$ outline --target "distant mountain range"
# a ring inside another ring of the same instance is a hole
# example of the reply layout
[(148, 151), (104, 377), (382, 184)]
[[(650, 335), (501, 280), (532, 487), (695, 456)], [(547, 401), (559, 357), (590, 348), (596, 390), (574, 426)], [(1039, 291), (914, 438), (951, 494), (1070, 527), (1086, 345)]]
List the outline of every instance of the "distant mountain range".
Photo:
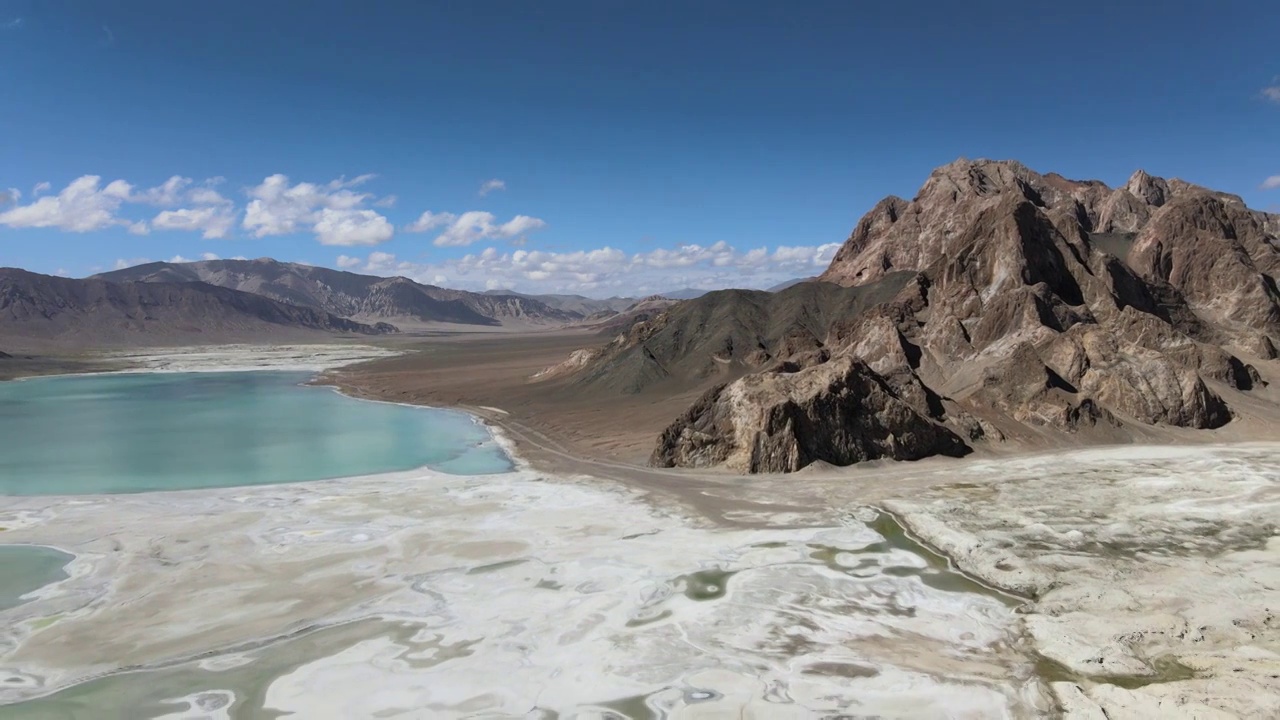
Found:
[(404, 277), (379, 277), (263, 258), (254, 260), (214, 260), (182, 263), (154, 262), (74, 280), (40, 275), (14, 269), (5, 269), (5, 296), (0, 298), (0, 343), (11, 337), (86, 346), (143, 342), (192, 338), (215, 342), (227, 337), (250, 339), (257, 334), (278, 335), (283, 331), (373, 334), (454, 326), (523, 329), (579, 325), (610, 333), (649, 318), (677, 302), (702, 296), (706, 291), (688, 288), (640, 300), (620, 297), (597, 299), (571, 294), (529, 294), (506, 290), (467, 292), (419, 283)]
[(378, 277), (264, 258), (255, 260), (218, 260), (184, 263), (153, 262), (79, 280), (41, 275), (15, 269), (0, 270), (0, 347), (16, 347), (38, 342), (81, 347), (179, 342), (216, 342), (275, 338), (285, 334), (330, 333), (379, 334), (446, 327), (533, 329), (579, 325), (600, 330), (613, 320), (622, 328), (676, 302), (665, 298), (621, 298), (595, 299), (570, 294), (534, 295), (509, 291), (467, 292), (422, 284), (403, 277)]
[(418, 283), (403, 277), (386, 278), (265, 259), (253, 260), (217, 260), (187, 263), (151, 263), (94, 276), (99, 279), (117, 282), (201, 282), (242, 291), (364, 322), (385, 321), (404, 329), (433, 324), (450, 324), (484, 326), (517, 326), (562, 325), (582, 320), (587, 316), (581, 312), (561, 310), (531, 296), (476, 293), (442, 288)]
[(693, 288), (684, 288), (676, 290), (661, 293), (660, 296), (672, 300), (689, 300), (698, 298), (708, 293), (708, 290)]
[(199, 282), (118, 283), (100, 279), (71, 279), (38, 274), (12, 268), (0, 268), (0, 340), (7, 346), (58, 344), (81, 346), (125, 346), (143, 343), (194, 342), (222, 342), (253, 339), (298, 339), (319, 333), (334, 334), (377, 335), (395, 332), (395, 327), (385, 323), (362, 323), (316, 309), (289, 304), (255, 294)]
[(635, 298), (614, 297), (605, 299), (596, 299), (574, 294), (546, 294), (536, 295), (520, 293), (512, 290), (489, 290), (483, 294), (493, 296), (510, 296), (538, 301), (552, 308), (586, 318), (602, 313), (617, 313), (625, 311), (637, 302)]
[(810, 281), (816, 278), (807, 277), (805, 278), (797, 278), (788, 280), (780, 283), (766, 289), (766, 291), (773, 293), (780, 292), (796, 285)]
[[(691, 300), (701, 298), (714, 290), (691, 288), (683, 288), (681, 289), (660, 293), (659, 296), (672, 300)], [(784, 290), (793, 286), (814, 279), (807, 277), (805, 278), (795, 278), (784, 281), (766, 289), (765, 292), (778, 292)]]

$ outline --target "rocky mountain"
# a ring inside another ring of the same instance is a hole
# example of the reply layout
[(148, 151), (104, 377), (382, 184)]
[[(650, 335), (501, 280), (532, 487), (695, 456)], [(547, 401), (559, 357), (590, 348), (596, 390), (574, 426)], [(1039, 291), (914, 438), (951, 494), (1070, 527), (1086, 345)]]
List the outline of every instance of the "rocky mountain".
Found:
[(803, 278), (795, 278), (784, 281), (768, 288), (767, 289), (768, 292), (778, 292), (789, 288), (795, 285), (813, 280), (815, 278), (808, 277)]
[(396, 332), (396, 328), (386, 323), (369, 325), (310, 308), (296, 306), (248, 293), (198, 282), (113, 282), (100, 279), (73, 279), (43, 275), (12, 268), (0, 268), (0, 336), (6, 344), (61, 343), (78, 346), (138, 344), (144, 335), (147, 342), (186, 341), (224, 341), (238, 339), (290, 338), (323, 333), (374, 335)]
[(151, 263), (94, 276), (108, 281), (149, 282), (201, 282), (251, 293), (294, 305), (311, 308), (342, 317), (366, 321), (385, 320), (406, 328), (418, 323), (442, 323), (485, 326), (561, 325), (580, 321), (585, 316), (577, 312), (561, 310), (529, 297), (506, 294), (486, 294), (447, 289), (418, 283), (403, 277), (383, 278), (293, 263), (286, 263), (264, 258), (255, 260), (217, 260), (186, 263)]
[(675, 290), (661, 293), (661, 297), (673, 300), (688, 300), (698, 298), (708, 293), (708, 290), (693, 288), (682, 288)]
[(612, 315), (625, 311), (638, 301), (634, 298), (613, 297), (604, 299), (589, 298), (584, 296), (571, 294), (541, 294), (535, 295), (519, 293), (511, 290), (488, 290), (483, 294), (491, 296), (512, 296), (536, 301), (561, 311), (579, 316), (584, 319), (600, 315)]
[(636, 301), (621, 311), (614, 313), (602, 312), (587, 318), (584, 325), (603, 335), (612, 336), (628, 332), (636, 323), (652, 320), (682, 301), (670, 299), (659, 295), (654, 295)]
[(662, 434), (651, 462), (666, 466), (725, 466), (742, 471), (793, 471), (817, 461), (840, 464), (878, 458), (911, 459), (938, 454), (959, 455), (983, 443), (1109, 441), (1142, 435), (1146, 428), (1212, 429), (1273, 406), (1259, 366), (1272, 373), (1280, 339), (1280, 262), (1279, 217), (1249, 209), (1235, 196), (1138, 172), (1122, 188), (1035, 172), (1015, 162), (961, 160), (935, 170), (914, 199), (886, 198), (861, 219), (820, 280), (770, 294), (728, 290), (687, 301), (592, 352), (556, 381), (618, 392), (684, 392), (708, 386), (701, 398)]

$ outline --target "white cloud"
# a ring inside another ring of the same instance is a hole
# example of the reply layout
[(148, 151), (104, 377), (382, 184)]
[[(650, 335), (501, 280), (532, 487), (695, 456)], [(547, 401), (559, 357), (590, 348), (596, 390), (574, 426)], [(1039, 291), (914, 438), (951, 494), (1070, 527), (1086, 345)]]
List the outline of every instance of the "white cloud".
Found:
[(193, 189), (189, 194), (188, 199), (193, 203), (199, 205), (231, 205), (232, 202), (210, 187), (201, 187)]
[(366, 260), (340, 255), (339, 266), (379, 275), (403, 275), (425, 283), (475, 290), (503, 288), (532, 292), (578, 292), (596, 295), (645, 295), (687, 287), (710, 289), (729, 287), (765, 288), (792, 278), (814, 276), (826, 268), (839, 246), (835, 243), (818, 246), (782, 246), (741, 251), (722, 241), (710, 246), (692, 244), (673, 249), (658, 249), (637, 254), (610, 247), (568, 252), (532, 251), (502, 251), (493, 247), (463, 257), (435, 263), (417, 263), (401, 260), (391, 253), (373, 252)]
[(389, 253), (376, 251), (369, 254), (367, 265), (370, 267), (391, 268), (396, 265), (396, 255)]
[(218, 239), (226, 237), (235, 223), (235, 212), (227, 208), (216, 206), (207, 206), (195, 208), (161, 211), (151, 222), (153, 229), (175, 231), (201, 231), (203, 239)]
[(0, 205), (5, 205), (11, 203), (16, 203), (20, 201), (22, 194), (17, 188), (11, 188), (7, 190), (0, 190)]
[(160, 185), (132, 195), (128, 198), (130, 202), (149, 204), (159, 206), (172, 206), (178, 204), (184, 198), (184, 192), (193, 182), (190, 178), (174, 175)]
[[(73, 181), (56, 196), (44, 196), (36, 199), (28, 205), (16, 207), (0, 214), (0, 224), (15, 228), (54, 228), (74, 232), (87, 232), (117, 225), (131, 225), (129, 221), (117, 218), (116, 213), (123, 202), (128, 199), (132, 191), (132, 186), (122, 180), (113, 181), (105, 187), (100, 187), (101, 177), (94, 175), (85, 175)], [(15, 194), (15, 201), (21, 194)], [(10, 194), (17, 193), (11, 189)]]
[(1280, 188), (1280, 175), (1275, 175), (1267, 178), (1263, 181), (1260, 187), (1264, 190), (1268, 190)]
[(320, 216), (314, 227), (317, 237), (321, 244), (339, 246), (377, 245), (390, 239), (394, 234), (394, 228), (385, 217), (372, 210), (337, 210), (326, 208), (320, 211)]
[[(181, 255), (175, 255), (169, 259), (170, 263), (195, 263), (196, 260), (191, 258), (185, 258)], [(200, 257), (201, 260), (221, 260), (218, 255), (215, 255), (210, 252), (201, 252)], [(125, 260), (115, 260), (116, 269), (119, 265)], [(131, 262), (137, 265), (138, 261), (135, 260)], [(140, 260), (145, 264), (149, 260)], [(242, 260), (243, 258), (238, 258)]]
[(485, 181), (481, 186), (478, 193), (480, 197), (483, 197), (494, 191), (506, 191), (506, 185), (505, 181), (496, 178)]
[(306, 230), (314, 232), (323, 245), (367, 245), (380, 243), (393, 237), (394, 229), (384, 216), (362, 207), (373, 195), (352, 190), (372, 179), (374, 175), (362, 175), (350, 180), (340, 178), (324, 185), (309, 183), (290, 184), (288, 176), (277, 174), (268, 177), (259, 185), (249, 190), (251, 200), (247, 206), (242, 226), (256, 237), (290, 234)]
[(456, 220), (456, 216), (451, 213), (434, 213), (430, 211), (425, 211), (417, 220), (406, 227), (405, 230), (409, 232), (426, 232), (436, 228), (448, 225)]
[(538, 218), (518, 214), (505, 223), (497, 224), (495, 216), (491, 213), (482, 211), (469, 211), (457, 216), (451, 213), (433, 213), (429, 211), (424, 213), (413, 223), (405, 229), (410, 232), (424, 232), (437, 228), (444, 228), (442, 232), (434, 241), (435, 245), (443, 247), (461, 247), (485, 240), (509, 240), (518, 239), (528, 233), (546, 227), (546, 222)]
[(132, 259), (117, 259), (114, 264), (114, 269), (119, 270), (153, 262), (148, 258), (134, 258)]
[[(222, 216), (225, 212), (202, 209), (167, 211), (161, 213), (151, 223), (119, 217), (121, 206), (125, 203), (172, 206), (187, 200), (199, 206), (227, 206), (231, 203), (208, 186), (212, 181), (188, 191), (194, 181), (181, 176), (173, 176), (159, 186), (140, 191), (120, 178), (102, 187), (100, 175), (85, 175), (74, 180), (56, 195), (42, 195), (52, 188), (49, 182), (37, 183), (33, 189), (33, 200), (30, 204), (13, 208), (0, 214), (0, 224), (16, 228), (54, 228), (74, 232), (85, 232), (114, 227), (125, 227), (131, 234), (146, 235), (153, 225), (159, 229), (196, 229), (205, 231), (205, 237), (223, 237), (235, 220), (225, 221)], [(16, 203), (22, 194), (11, 189), (7, 194)]]
[(1280, 103), (1280, 85), (1273, 85), (1263, 89), (1261, 93), (1264, 98), (1276, 103)]
[(55, 272), (54, 275), (60, 277), (69, 277), (70, 275), (69, 271), (64, 268), (59, 267)]
[(393, 194), (384, 197), (372, 203), (374, 207), (383, 208), (390, 208), (395, 206), (399, 197)]

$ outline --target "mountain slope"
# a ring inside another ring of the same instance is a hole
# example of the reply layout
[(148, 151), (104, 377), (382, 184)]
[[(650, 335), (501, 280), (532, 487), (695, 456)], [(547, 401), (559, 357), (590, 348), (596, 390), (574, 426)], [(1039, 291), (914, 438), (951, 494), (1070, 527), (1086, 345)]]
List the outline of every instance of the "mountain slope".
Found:
[(792, 471), (818, 460), (838, 464), (880, 457), (904, 459), (961, 452), (978, 444), (1007, 441), (1042, 444), (1153, 438), (1173, 433), (1280, 416), (1259, 366), (1273, 375), (1280, 337), (1279, 218), (1249, 209), (1235, 196), (1138, 172), (1121, 188), (1037, 173), (1013, 161), (961, 160), (935, 170), (914, 199), (886, 198), (861, 219), (820, 280), (768, 295), (734, 290), (688, 301), (584, 357), (555, 381), (625, 392), (665, 392), (707, 387), (704, 397), (664, 432), (652, 457), (655, 465), (726, 465), (742, 471)]
[(0, 336), (6, 343), (47, 342), (85, 346), (190, 341), (219, 342), (234, 339), (297, 337), (327, 333), (374, 335), (396, 332), (389, 324), (367, 325), (310, 308), (291, 305), (252, 294), (197, 282), (116, 283), (98, 279), (80, 280), (42, 275), (12, 268), (0, 268)]
[(642, 392), (657, 383), (668, 381), (676, 387), (690, 387), (710, 377), (735, 375), (781, 357), (822, 348), (822, 341), (836, 323), (876, 303), (891, 300), (912, 277), (912, 273), (899, 273), (869, 287), (845, 288), (829, 283), (802, 283), (777, 293), (755, 290), (723, 290), (708, 293), (696, 299), (679, 302), (650, 321), (639, 322), (599, 352), (590, 369), (578, 375), (575, 382), (586, 387), (607, 388), (629, 393)]
[(623, 312), (636, 303), (636, 298), (613, 297), (604, 299), (589, 298), (584, 296), (571, 294), (528, 294), (507, 290), (488, 290), (482, 294), (490, 296), (511, 296), (540, 302), (555, 309), (587, 318), (591, 316), (606, 313), (611, 314)]
[(420, 284), (403, 277), (384, 278), (266, 259), (252, 260), (219, 260), (188, 263), (152, 263), (94, 276), (110, 281), (153, 282), (200, 282), (252, 293), (276, 300), (360, 320), (389, 320), (403, 326), (415, 323), (442, 323), (485, 326), (566, 324), (580, 320), (582, 315), (557, 309), (537, 300), (513, 295), (490, 295), (453, 290)]

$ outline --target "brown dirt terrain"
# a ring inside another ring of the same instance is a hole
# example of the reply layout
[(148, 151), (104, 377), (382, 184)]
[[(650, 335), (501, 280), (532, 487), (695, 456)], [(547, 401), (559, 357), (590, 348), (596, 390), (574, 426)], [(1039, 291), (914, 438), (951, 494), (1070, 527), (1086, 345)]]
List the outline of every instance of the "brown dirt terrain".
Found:
[[(332, 384), (353, 395), (387, 401), (435, 406), (464, 408), (504, 426), (521, 425), (544, 435), (572, 455), (643, 466), (662, 430), (705, 389), (700, 387), (677, 393), (658, 392), (628, 395), (587, 391), (556, 380), (533, 382), (531, 376), (565, 360), (574, 350), (599, 347), (606, 339), (583, 330), (494, 336), (478, 334), (444, 335), (404, 346), (411, 354), (356, 365), (327, 373), (320, 382)], [(522, 451), (538, 452), (517, 439)], [(496, 408), (508, 414), (495, 413), (485, 408)]]

